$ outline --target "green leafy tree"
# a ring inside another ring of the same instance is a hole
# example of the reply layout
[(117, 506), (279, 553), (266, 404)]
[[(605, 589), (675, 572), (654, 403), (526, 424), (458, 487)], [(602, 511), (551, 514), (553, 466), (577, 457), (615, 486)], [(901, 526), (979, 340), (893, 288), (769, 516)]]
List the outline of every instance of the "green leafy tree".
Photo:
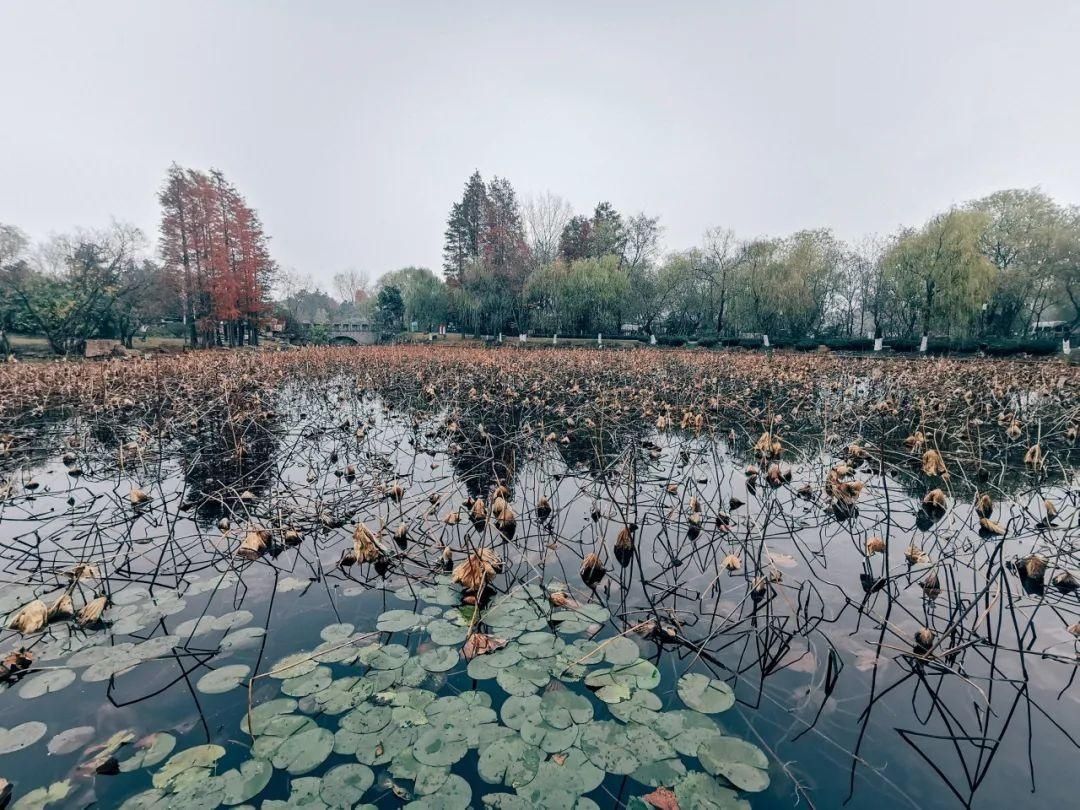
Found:
[(378, 330), (383, 333), (396, 333), (401, 330), (404, 313), (404, 302), (401, 291), (397, 286), (390, 284), (381, 287), (376, 297), (375, 312), (375, 319)]

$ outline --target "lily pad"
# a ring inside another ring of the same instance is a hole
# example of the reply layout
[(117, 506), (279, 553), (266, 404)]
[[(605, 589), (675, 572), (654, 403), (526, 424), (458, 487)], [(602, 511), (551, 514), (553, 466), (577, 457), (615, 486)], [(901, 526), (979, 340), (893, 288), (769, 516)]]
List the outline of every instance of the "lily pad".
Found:
[(362, 796), (374, 784), (374, 774), (367, 766), (357, 763), (335, 766), (323, 776), (319, 796), (331, 808), (346, 810), (357, 805)]
[(139, 740), (135, 745), (135, 754), (119, 763), (119, 769), (123, 772), (128, 772), (158, 764), (171, 754), (176, 745), (176, 739), (173, 735), (163, 732), (148, 735)]
[(452, 765), (464, 757), (468, 750), (465, 733), (451, 729), (433, 729), (422, 734), (416, 742), (412, 752), (415, 759), (422, 764), (438, 767)]
[(552, 690), (543, 696), (540, 707), (540, 714), (548, 725), (557, 729), (565, 729), (577, 724), (588, 723), (593, 717), (593, 710), (592, 705), (587, 698), (565, 689)]
[(20, 798), (14, 805), (12, 810), (41, 810), (46, 807), (63, 801), (69, 794), (72, 788), (70, 780), (62, 780), (51, 784), (47, 787), (41, 787), (31, 791)]
[(472, 796), (472, 790), (468, 783), (460, 776), (451, 774), (436, 794), (422, 797), (405, 805), (406, 810), (465, 810), (470, 807)]
[(49, 693), (58, 691), (70, 685), (76, 678), (76, 673), (69, 669), (57, 669), (39, 673), (30, 677), (21, 684), (18, 691), (20, 697), (26, 699), (33, 699)]
[(240, 685), (250, 674), (250, 667), (243, 665), (231, 665), (218, 668), (205, 674), (196, 682), (196, 689), (205, 694), (220, 694), (230, 691)]
[(715, 736), (702, 743), (699, 749), (698, 756), (704, 769), (715, 776), (721, 776), (741, 790), (749, 792), (760, 792), (769, 786), (768, 759), (760, 749), (744, 740), (727, 736)]
[(324, 728), (316, 726), (287, 737), (274, 753), (272, 761), (275, 768), (286, 770), (293, 775), (299, 775), (309, 772), (323, 763), (330, 754), (334, 745), (334, 734)]
[(720, 713), (731, 708), (735, 702), (735, 696), (733, 691), (727, 683), (721, 680), (711, 679), (701, 673), (686, 673), (679, 679), (677, 690), (680, 697), (687, 706), (697, 711), (708, 714)]
[(28, 721), (8, 729), (0, 727), (0, 754), (5, 754), (24, 749), (37, 742), (47, 732), (47, 726), (43, 723), (36, 721)]
[(534, 779), (544, 756), (540, 749), (517, 736), (508, 739), (495, 741), (481, 750), (478, 762), (478, 775), (488, 784), (504, 784), (509, 787), (514, 788), (527, 784)]
[(229, 805), (237, 805), (248, 801), (261, 793), (271, 779), (273, 772), (273, 768), (270, 763), (259, 759), (250, 759), (240, 764), (239, 769), (232, 769), (220, 775), (222, 786), (222, 803)]
[(95, 735), (96, 731), (93, 726), (81, 726), (68, 729), (57, 734), (48, 742), (47, 749), (50, 754), (57, 755), (71, 753), (84, 747)]

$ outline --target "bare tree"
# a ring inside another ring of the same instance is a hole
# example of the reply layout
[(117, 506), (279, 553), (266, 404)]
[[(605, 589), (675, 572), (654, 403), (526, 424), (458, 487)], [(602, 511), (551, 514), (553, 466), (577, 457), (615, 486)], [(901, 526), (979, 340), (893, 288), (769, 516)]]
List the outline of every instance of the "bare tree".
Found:
[(708, 289), (709, 298), (712, 303), (712, 313), (715, 318), (715, 326), (717, 334), (722, 333), (733, 287), (733, 276), (746, 257), (743, 247), (737, 240), (733, 230), (719, 227), (715, 227), (706, 231), (703, 242), (704, 274)]
[(560, 234), (574, 213), (570, 205), (563, 197), (548, 191), (538, 195), (530, 195), (525, 198), (522, 212), (527, 235), (534, 259), (538, 266), (543, 266), (553, 261), (558, 254)]
[(660, 252), (660, 241), (663, 231), (658, 217), (649, 217), (641, 211), (627, 220), (624, 227), (625, 243), (623, 250), (623, 267), (631, 272), (654, 263)]
[(342, 272), (335, 274), (333, 280), (334, 289), (342, 302), (354, 304), (359, 303), (368, 297), (369, 278), (366, 273), (355, 268), (350, 268)]

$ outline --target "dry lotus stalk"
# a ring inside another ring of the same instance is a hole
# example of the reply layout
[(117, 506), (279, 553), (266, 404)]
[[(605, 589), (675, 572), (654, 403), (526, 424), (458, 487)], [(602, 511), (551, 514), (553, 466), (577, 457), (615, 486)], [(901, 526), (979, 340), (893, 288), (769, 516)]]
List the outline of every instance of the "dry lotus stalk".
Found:
[(979, 521), (980, 530), (987, 534), (998, 536), (1005, 536), (1005, 528), (1000, 524), (988, 518), (982, 517)]
[(947, 468), (941, 455), (936, 449), (929, 449), (923, 454), (922, 461), (922, 469), (924, 474), (928, 476), (944, 476), (947, 472)]
[(8, 625), (8, 629), (15, 630), (25, 635), (38, 632), (45, 627), (48, 621), (48, 607), (42, 600), (37, 599), (24, 606), (13, 616)]
[(84, 626), (96, 624), (100, 619), (107, 605), (108, 601), (106, 596), (98, 596), (83, 607), (79, 612), (76, 618), (77, 623)]
[(580, 576), (587, 586), (593, 587), (602, 580), (606, 572), (606, 568), (596, 553), (590, 553), (583, 560), (580, 570)]
[(56, 599), (48, 611), (48, 617), (49, 621), (61, 621), (69, 619), (73, 617), (75, 613), (73, 601), (69, 593), (65, 591)]
[(242, 559), (252, 560), (256, 559), (266, 552), (272, 536), (268, 530), (261, 528), (254, 528), (247, 531), (235, 553), (236, 556)]
[(877, 553), (885, 552), (886, 548), (886, 542), (881, 536), (876, 536), (869, 539), (866, 544), (866, 550), (867, 556), (871, 556)]

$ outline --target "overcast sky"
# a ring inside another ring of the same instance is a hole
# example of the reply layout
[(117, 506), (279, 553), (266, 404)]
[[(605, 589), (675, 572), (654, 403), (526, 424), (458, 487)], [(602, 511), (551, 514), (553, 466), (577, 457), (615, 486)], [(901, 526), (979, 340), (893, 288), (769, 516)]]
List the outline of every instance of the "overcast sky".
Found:
[(278, 261), (327, 285), (334, 272), (354, 265), (373, 276), (410, 263), (439, 267), (446, 214), (472, 170), (508, 177), (521, 195), (551, 189), (585, 212), (605, 198), (622, 211), (660, 215), (668, 248), (689, 247), (712, 225), (732, 227), (742, 236), (777, 235), (808, 227), (831, 226), (845, 239), (921, 222), (934, 211), (1001, 188), (1039, 186), (1061, 200), (1080, 203), (1080, 2), (652, 2), (201, 2), (0, 0), (0, 222), (14, 223), (36, 237), (120, 218), (157, 235), (157, 190), (170, 163), (223, 170), (260, 211)]

